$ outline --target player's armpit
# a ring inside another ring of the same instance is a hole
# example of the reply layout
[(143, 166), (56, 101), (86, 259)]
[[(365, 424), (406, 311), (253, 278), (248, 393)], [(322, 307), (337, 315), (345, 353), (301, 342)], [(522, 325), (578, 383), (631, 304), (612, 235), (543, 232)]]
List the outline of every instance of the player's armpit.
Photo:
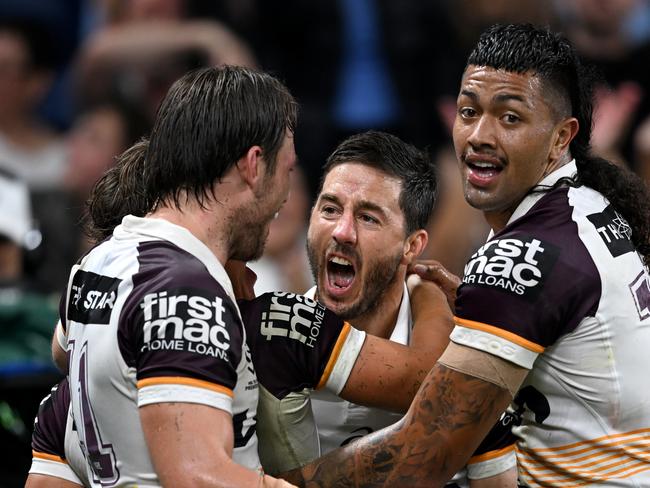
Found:
[(234, 462), (231, 458), (234, 440), (231, 415), (226, 411), (204, 405), (187, 403), (156, 403), (140, 407), (140, 417), (147, 444), (153, 463), (162, 485), (178, 488), (203, 486), (236, 487), (276, 486), (275, 479), (268, 477), (261, 481), (260, 473), (248, 469)]
[(83, 486), (79, 484), (58, 477), (39, 474), (30, 474), (26, 481), (25, 488), (83, 488)]
[[(364, 437), (349, 445), (336, 450), (300, 469), (287, 473), (283, 477), (288, 480), (308, 487), (327, 486), (354, 486), (358, 487), (375, 486), (441, 486), (466, 464), (469, 458), (511, 400), (511, 396), (507, 390), (492, 383), (449, 368), (438, 362), (426, 377), (407, 414), (400, 422)], [(486, 354), (476, 350), (476, 354)]]

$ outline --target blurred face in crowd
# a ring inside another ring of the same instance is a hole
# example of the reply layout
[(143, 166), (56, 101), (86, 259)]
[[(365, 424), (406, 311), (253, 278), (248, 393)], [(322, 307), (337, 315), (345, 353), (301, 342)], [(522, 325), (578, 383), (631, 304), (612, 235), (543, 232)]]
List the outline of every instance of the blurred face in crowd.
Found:
[(470, 65), (464, 73), (457, 102), (457, 112), (453, 130), (453, 138), (466, 200), (474, 207), (483, 211), (490, 225), (496, 230), (503, 228), (518, 205), (531, 189), (546, 175), (561, 165), (558, 159), (558, 145), (567, 134), (562, 129), (562, 123), (556, 123), (557, 119), (543, 94), (540, 79), (530, 72), (520, 74), (484, 67)]
[(308, 251), (310, 263), (318, 291), (318, 299), (333, 311), (348, 320), (358, 317), (373, 307), (380, 299), (383, 293), (403, 285), (403, 273), (399, 272), (406, 250), (409, 245), (405, 230), (404, 215), (398, 203), (402, 186), (400, 180), (372, 167), (352, 162), (334, 166), (325, 177), (321, 192), (312, 211), (308, 234)]
[(125, 123), (119, 111), (106, 107), (102, 107), (87, 113), (80, 118), (70, 133), (68, 140), (69, 161), (64, 181), (68, 189), (84, 197), (89, 193), (96, 180), (108, 169), (114, 164), (116, 156), (126, 149), (127, 140)]
[(9, 120), (16, 117), (25, 117), (40, 100), (48, 86), (49, 78), (45, 73), (34, 71), (31, 65), (28, 47), (22, 38), (13, 32), (0, 30), (0, 120)]
[(262, 169), (265, 173), (262, 182), (257, 191), (257, 198), (248, 209), (237, 216), (237, 221), (231, 223), (231, 259), (246, 261), (258, 259), (263, 254), (264, 246), (268, 236), (270, 224), (288, 198), (291, 174), (295, 166), (296, 157), (293, 134), (287, 129), (281, 148), (276, 156), (277, 160), (274, 172), (269, 171), (265, 164)]

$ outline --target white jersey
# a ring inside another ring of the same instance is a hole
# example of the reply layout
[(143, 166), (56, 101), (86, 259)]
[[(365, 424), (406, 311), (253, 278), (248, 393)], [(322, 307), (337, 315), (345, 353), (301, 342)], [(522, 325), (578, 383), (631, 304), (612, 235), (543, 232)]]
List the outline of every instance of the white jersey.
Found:
[[(562, 187), (545, 193), (532, 195), (523, 201), (503, 230), (496, 234), (468, 261), (456, 305), (456, 326), (450, 338), (455, 342), (491, 353), (531, 370), (514, 400), (510, 411), (516, 437), (520, 485), (532, 487), (551, 486), (573, 487), (594, 485), (613, 487), (650, 487), (650, 390), (646, 376), (650, 362), (650, 277), (630, 239), (630, 227), (601, 194), (587, 187)], [(551, 185), (560, 178), (576, 173), (574, 162), (548, 176), (541, 184)]]
[(159, 481), (150, 460), (137, 408), (156, 403), (182, 402), (203, 404), (232, 413), (234, 438), (233, 460), (253, 470), (260, 467), (255, 429), (255, 418), (258, 396), (257, 380), (246, 341), (246, 335), (227, 274), (210, 250), (187, 230), (163, 220), (126, 216), (110, 238), (96, 247), (73, 269), (61, 313), (67, 333), (71, 409), (83, 453), (87, 461), (89, 479), (104, 486), (159, 486)]

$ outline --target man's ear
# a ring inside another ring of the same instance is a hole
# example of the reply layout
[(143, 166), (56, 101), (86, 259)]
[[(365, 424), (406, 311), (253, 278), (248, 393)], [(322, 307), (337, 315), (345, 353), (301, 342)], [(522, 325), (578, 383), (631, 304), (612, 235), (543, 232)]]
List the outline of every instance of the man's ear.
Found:
[(422, 229), (418, 229), (409, 235), (404, 244), (404, 252), (402, 260), (402, 264), (409, 265), (420, 256), (428, 242), (428, 234), (426, 230)]
[(574, 139), (578, 132), (579, 128), (579, 122), (574, 116), (569, 118), (565, 119), (556, 126), (554, 136), (553, 144), (552, 144), (549, 156), (549, 162), (553, 163), (559, 159), (568, 149), (570, 142)]
[(246, 154), (237, 161), (236, 166), (242, 180), (255, 191), (259, 185), (264, 175), (265, 162), (262, 155), (263, 153), (261, 146), (254, 146), (250, 147)]

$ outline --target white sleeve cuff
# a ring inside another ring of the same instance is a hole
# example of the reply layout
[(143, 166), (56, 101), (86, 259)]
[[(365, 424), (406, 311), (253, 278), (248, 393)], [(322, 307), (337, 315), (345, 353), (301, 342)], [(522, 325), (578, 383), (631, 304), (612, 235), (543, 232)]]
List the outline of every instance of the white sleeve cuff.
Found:
[(60, 478), (80, 485), (84, 485), (76, 475), (70, 466), (64, 461), (58, 461), (36, 457), (34, 457), (29, 472), (31, 474), (37, 474), (50, 476)]
[[(350, 329), (339, 352), (338, 357), (332, 358), (335, 362), (330, 374), (325, 384), (325, 388), (339, 396), (347, 381), (365, 340), (366, 333), (346, 324)], [(335, 350), (332, 354), (336, 354)]]
[(170, 403), (174, 402), (203, 404), (224, 410), (232, 415), (232, 399), (229, 395), (208, 389), (195, 386), (175, 384), (156, 384), (154, 385), (140, 387), (138, 390), (138, 407), (156, 403)]
[(515, 455), (514, 445), (497, 451), (492, 451), (470, 459), (467, 466), (467, 474), (469, 479), (480, 479), (495, 476), (505, 472), (516, 466), (516, 453)]

